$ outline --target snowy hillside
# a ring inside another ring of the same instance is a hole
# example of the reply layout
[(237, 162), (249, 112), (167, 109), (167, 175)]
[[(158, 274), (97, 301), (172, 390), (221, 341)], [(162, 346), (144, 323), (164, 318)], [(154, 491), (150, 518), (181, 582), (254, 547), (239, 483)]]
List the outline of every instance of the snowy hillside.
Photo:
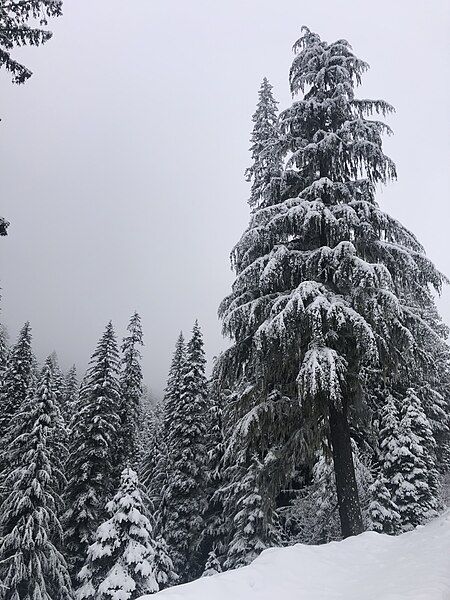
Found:
[(403, 600), (450, 600), (450, 511), (447, 514), (428, 525), (397, 537), (368, 532), (341, 542), (334, 542), (320, 546), (297, 545), (289, 548), (267, 550), (249, 566), (166, 590), (155, 595), (145, 596), (141, 600), (182, 600)]

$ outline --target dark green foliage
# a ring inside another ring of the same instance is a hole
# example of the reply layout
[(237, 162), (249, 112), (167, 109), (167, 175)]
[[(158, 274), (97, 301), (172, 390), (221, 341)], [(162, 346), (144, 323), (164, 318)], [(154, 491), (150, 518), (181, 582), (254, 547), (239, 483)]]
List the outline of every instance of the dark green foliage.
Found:
[(7, 495), (0, 510), (0, 527), (3, 537), (0, 544), (1, 600), (69, 600), (73, 599), (70, 579), (65, 561), (61, 553), (62, 531), (58, 517), (61, 510), (60, 492), (64, 484), (64, 478), (61, 471), (61, 463), (65, 450), (61, 443), (59, 435), (61, 419), (55, 392), (51, 362), (47, 361), (34, 392), (29, 388), (27, 397), (16, 414), (10, 429), (8, 455), (9, 468), (6, 479)]
[(122, 455), (118, 459), (123, 468), (136, 462), (139, 448), (138, 433), (140, 402), (143, 394), (142, 381), (142, 371), (140, 361), (141, 357), (139, 347), (143, 345), (143, 339), (141, 323), (139, 315), (135, 311), (128, 326), (128, 335), (124, 338), (122, 346), (121, 400), (120, 416), (121, 420), (121, 434), (120, 451)]
[[(220, 359), (221, 384), (232, 391), (225, 413), (227, 445), (246, 455), (247, 466), (255, 444), (254, 437), (263, 440), (257, 449), (259, 461), (265, 465), (265, 453), (272, 451), (277, 467), (278, 490), (291, 478), (300, 461), (305, 462), (328, 437), (333, 455), (343, 535), (361, 532), (363, 527), (353, 466), (350, 429), (365, 431), (370, 423), (374, 382), (384, 381), (391, 392), (398, 394), (409, 378), (427, 380), (432, 387), (438, 377), (432, 366), (439, 351), (445, 359), (444, 329), (437, 315), (431, 289), (440, 290), (444, 279), (429, 260), (414, 235), (378, 207), (375, 198), (375, 186), (396, 177), (395, 165), (382, 151), (382, 136), (391, 130), (375, 116), (391, 113), (393, 107), (381, 100), (358, 100), (354, 92), (368, 66), (355, 56), (345, 39), (329, 44), (304, 27), (302, 36), (294, 46), (295, 56), (290, 73), (291, 92), (302, 97), (280, 115), (284, 164), (279, 197), (274, 187), (271, 198), (253, 209), (249, 226), (231, 253), (236, 277), (232, 291), (219, 307), (224, 331), (235, 343)], [(278, 491), (269, 477), (271, 489), (263, 490), (275, 500)]]
[(64, 518), (66, 537), (66, 547), (72, 578), (79, 572), (96, 529), (104, 516), (104, 511), (107, 499), (111, 496), (118, 482), (117, 448), (119, 437), (120, 419), (119, 353), (113, 328), (110, 321), (91, 359), (90, 366), (81, 387), (79, 401), (71, 423), (71, 435), (69, 448), (70, 460), (67, 466), (68, 485), (65, 493), (66, 511)]
[[(38, 46), (48, 41), (52, 36), (51, 32), (43, 28), (47, 23), (48, 19), (62, 15), (62, 0), (2, 0), (0, 8), (0, 67), (6, 68), (11, 74), (14, 83), (23, 84), (32, 74), (30, 70), (12, 57), (11, 52), (15, 47), (26, 46)], [(0, 222), (0, 232), (2, 227)]]
[[(206, 443), (207, 389), (205, 373), (205, 360), (202, 335), (198, 323), (195, 323), (191, 338), (187, 345), (184, 359), (182, 338), (178, 341), (166, 395), (164, 425), (167, 447), (167, 478), (163, 492), (165, 507), (164, 534), (175, 569), (183, 581), (195, 578), (201, 574), (204, 564), (199, 555), (200, 536), (204, 526), (203, 514), (206, 508)], [(181, 378), (178, 370), (181, 365)]]

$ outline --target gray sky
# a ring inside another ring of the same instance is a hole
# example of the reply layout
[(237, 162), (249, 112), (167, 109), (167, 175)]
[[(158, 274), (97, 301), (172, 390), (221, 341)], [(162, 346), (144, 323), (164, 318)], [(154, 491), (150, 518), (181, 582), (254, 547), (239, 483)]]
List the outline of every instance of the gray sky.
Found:
[[(11, 86), (7, 73), (1, 72), (0, 212), (12, 222), (8, 238), (1, 239), (0, 269), (3, 292), (2, 318), (14, 340), (23, 321), (30, 319), (34, 333), (34, 346), (39, 358), (56, 349), (65, 368), (75, 361), (82, 371), (107, 321), (112, 319), (121, 337), (130, 315), (137, 308), (143, 319), (145, 339), (144, 368), (146, 381), (157, 394), (163, 387), (178, 330), (189, 331), (195, 318), (202, 324), (209, 358), (224, 348), (216, 312), (233, 279), (229, 266), (229, 252), (248, 223), (248, 187), (242, 175), (249, 162), (248, 141), (260, 80), (267, 75), (283, 108), (289, 103), (288, 72), (292, 57), (291, 47), (304, 23), (328, 41), (346, 37), (358, 55), (372, 65), (359, 95), (387, 99), (398, 111), (389, 121), (396, 135), (385, 142), (386, 151), (397, 163), (400, 180), (379, 194), (380, 205), (416, 233), (439, 268), (450, 275), (449, 231), (450, 211), (448, 198), (450, 153), (448, 132), (449, 80), (448, 42), (450, 17), (447, 0), (379, 0), (370, 6), (360, 0), (271, 1), (265, 0), (133, 0), (65, 0), (65, 16), (51, 23), (55, 37), (44, 47), (23, 50), (20, 54), (35, 73), (26, 86)], [(446, 289), (438, 303), (446, 321), (450, 322), (450, 289)]]

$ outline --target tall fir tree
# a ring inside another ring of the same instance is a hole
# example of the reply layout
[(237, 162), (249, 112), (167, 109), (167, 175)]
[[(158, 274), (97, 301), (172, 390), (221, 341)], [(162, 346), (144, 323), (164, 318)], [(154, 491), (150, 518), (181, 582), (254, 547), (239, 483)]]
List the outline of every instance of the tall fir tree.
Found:
[(422, 458), (425, 464), (427, 475), (427, 483), (429, 491), (429, 496), (427, 502), (431, 516), (437, 511), (440, 506), (440, 485), (439, 476), (436, 465), (436, 444), (431, 425), (426, 415), (420, 399), (413, 388), (409, 388), (402, 403), (401, 408), (402, 419), (406, 419), (411, 430), (412, 435), (416, 437), (423, 450)]
[(435, 472), (431, 430), (417, 397), (411, 389), (403, 402), (400, 421), (396, 434), (396, 443), (390, 456), (390, 466), (391, 478), (388, 485), (392, 495), (392, 499), (400, 515), (401, 526), (404, 531), (408, 531), (421, 524), (431, 517), (436, 516), (437, 503), (437, 488), (433, 486)]
[(5, 470), (8, 466), (7, 454), (10, 443), (9, 430), (11, 423), (14, 423), (17, 413), (21, 411), (31, 384), (33, 380), (33, 356), (31, 346), (31, 329), (28, 321), (21, 330), (17, 342), (11, 350), (3, 376), (0, 392), (0, 501), (4, 494), (5, 486), (4, 477)]
[(76, 366), (74, 364), (66, 374), (64, 381), (64, 388), (62, 408), (64, 419), (68, 427), (70, 428), (77, 404), (78, 404), (79, 390), (79, 385)]
[(80, 572), (79, 577), (81, 584), (77, 591), (77, 600), (135, 600), (144, 594), (157, 592), (159, 588), (156, 576), (155, 562), (155, 545), (151, 523), (146, 515), (137, 475), (132, 469), (127, 468), (122, 471), (120, 486), (113, 499), (107, 504), (106, 509), (109, 518), (98, 527), (94, 541), (88, 550), (86, 563)]
[(61, 509), (60, 493), (65, 481), (60, 467), (65, 450), (61, 443), (59, 434), (61, 418), (56, 396), (51, 361), (47, 360), (35, 390), (29, 388), (27, 396), (10, 427), (10, 444), (7, 455), (10, 467), (6, 480), (8, 493), (1, 507), (0, 528), (3, 537), (0, 543), (1, 600), (73, 600), (72, 587), (66, 563), (61, 553), (62, 541), (62, 529), (58, 519)]
[(251, 137), (251, 146), (252, 164), (246, 171), (246, 179), (252, 183), (249, 201), (250, 206), (254, 208), (268, 206), (278, 201), (279, 197), (282, 170), (281, 135), (278, 119), (277, 101), (273, 98), (272, 87), (267, 78), (264, 78), (259, 91), (259, 98), (256, 110), (252, 118), (254, 125)]
[(401, 531), (401, 518), (396, 506), (388, 489), (388, 483), (381, 472), (372, 485), (370, 491), (372, 498), (369, 509), (370, 519), (372, 529), (378, 532), (394, 535)]
[[(395, 165), (382, 151), (382, 135), (391, 131), (388, 126), (371, 116), (391, 112), (393, 107), (381, 100), (358, 100), (354, 92), (368, 66), (355, 56), (345, 39), (329, 44), (306, 28), (294, 46), (295, 56), (289, 75), (292, 95), (304, 95), (280, 115), (285, 164), (280, 197), (254, 208), (249, 226), (232, 252), (232, 263), (237, 275), (231, 294), (222, 303), (220, 309), (224, 331), (235, 343), (221, 358), (224, 383), (238, 396), (233, 407), (235, 428), (230, 427), (231, 435), (250, 412), (264, 414), (264, 437), (275, 445), (280, 458), (278, 472), (289, 480), (295, 453), (284, 450), (296, 439), (302, 455), (311, 455), (326, 437), (332, 451), (342, 536), (357, 534), (364, 529), (357, 489), (350, 432), (361, 417), (371, 412), (368, 373), (376, 371), (378, 381), (385, 379), (391, 390), (403, 387), (407, 372), (427, 379), (433, 350), (423, 354), (423, 338), (434, 341), (426, 347), (444, 348), (442, 329), (422, 317), (434, 307), (431, 287), (439, 292), (444, 279), (426, 256), (418, 240), (396, 220), (380, 210), (375, 199), (375, 186), (396, 177)], [(274, 403), (267, 400), (275, 394), (286, 401)], [(251, 443), (241, 430), (243, 444)]]
[(136, 464), (138, 460), (139, 445), (138, 436), (140, 409), (140, 403), (143, 394), (142, 371), (140, 361), (141, 357), (139, 347), (143, 345), (143, 338), (141, 322), (139, 314), (135, 312), (131, 318), (127, 329), (129, 334), (124, 338), (122, 346), (121, 402), (121, 449), (122, 455), (119, 461), (123, 468), (128, 465)]
[(32, 366), (33, 358), (31, 346), (31, 330), (30, 325), (27, 321), (20, 332), (17, 342), (12, 349), (5, 369), (0, 396), (1, 409), (0, 414), (0, 440), (4, 437), (7, 428), (14, 414), (21, 406), (25, 399), (30, 383), (32, 376)]
[(3, 384), (3, 379), (8, 359), (9, 352), (8, 341), (8, 337), (6, 327), (2, 324), (0, 324), (0, 391)]
[(79, 400), (71, 425), (71, 436), (69, 448), (70, 460), (67, 466), (68, 483), (65, 493), (66, 511), (64, 518), (66, 549), (73, 582), (80, 570), (96, 529), (104, 517), (105, 504), (118, 483), (117, 447), (120, 429), (120, 411), (119, 352), (112, 324), (109, 322), (90, 361), (90, 365), (81, 387)]
[(176, 372), (171, 373), (169, 389), (171, 395), (166, 398), (165, 428), (168, 458), (168, 475), (163, 492), (166, 505), (166, 517), (164, 523), (164, 533), (175, 568), (182, 581), (186, 581), (200, 575), (203, 569), (204, 561), (199, 555), (199, 545), (204, 524), (203, 515), (206, 508), (206, 445), (207, 385), (205, 373), (206, 360), (204, 355), (202, 334), (197, 321), (193, 329), (192, 336), (187, 345), (185, 361), (182, 357), (182, 339), (177, 345), (174, 361), (182, 363), (181, 380)]
[(163, 493), (169, 472), (169, 460), (167, 442), (172, 423), (172, 416), (180, 402), (182, 375), (186, 358), (185, 353), (186, 349), (183, 335), (180, 331), (176, 344), (170, 368), (166, 387), (164, 395), (163, 402), (156, 405), (152, 415), (151, 441), (143, 461), (142, 470), (142, 479), (156, 508), (159, 526), (164, 530), (166, 514), (166, 505)]

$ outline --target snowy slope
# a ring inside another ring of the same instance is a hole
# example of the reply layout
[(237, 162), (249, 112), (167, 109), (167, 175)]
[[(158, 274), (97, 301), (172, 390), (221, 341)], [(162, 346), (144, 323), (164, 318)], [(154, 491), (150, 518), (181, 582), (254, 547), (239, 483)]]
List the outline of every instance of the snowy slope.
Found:
[(249, 566), (222, 574), (201, 579), (188, 584), (174, 587), (151, 596), (144, 596), (142, 600), (209, 600), (450, 600), (450, 511), (428, 525), (397, 537), (391, 537), (371, 532), (367, 532), (359, 536), (321, 546), (297, 545), (293, 547), (267, 550)]

